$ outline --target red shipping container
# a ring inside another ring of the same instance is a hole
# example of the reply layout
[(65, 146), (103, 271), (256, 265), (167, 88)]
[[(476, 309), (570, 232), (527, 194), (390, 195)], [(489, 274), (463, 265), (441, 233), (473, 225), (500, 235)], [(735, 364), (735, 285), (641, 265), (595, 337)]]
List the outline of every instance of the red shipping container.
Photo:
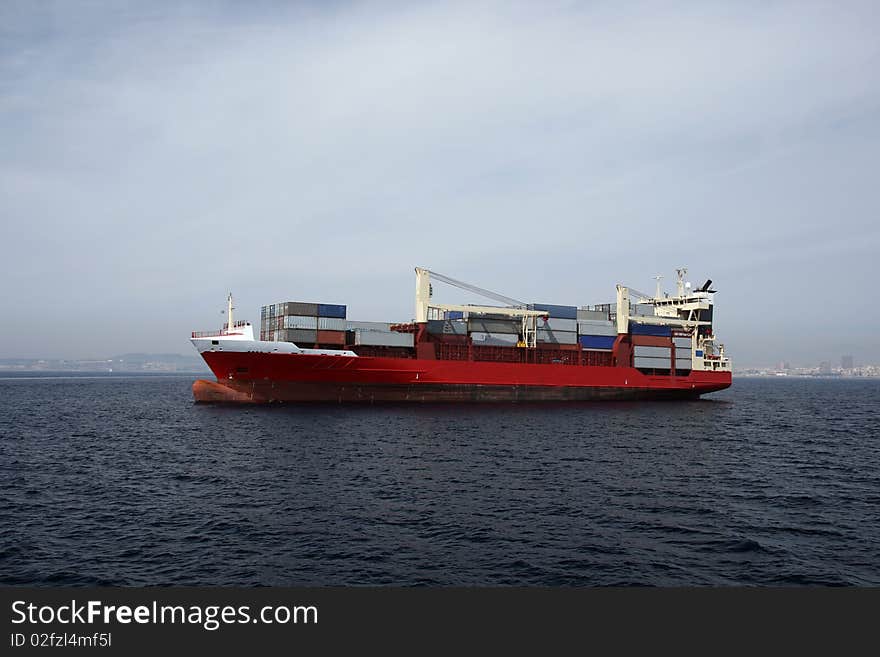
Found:
[(635, 346), (647, 346), (670, 347), (672, 346), (672, 337), (654, 336), (631, 335), (631, 344)]
[(345, 331), (317, 330), (317, 344), (326, 345), (345, 345)]

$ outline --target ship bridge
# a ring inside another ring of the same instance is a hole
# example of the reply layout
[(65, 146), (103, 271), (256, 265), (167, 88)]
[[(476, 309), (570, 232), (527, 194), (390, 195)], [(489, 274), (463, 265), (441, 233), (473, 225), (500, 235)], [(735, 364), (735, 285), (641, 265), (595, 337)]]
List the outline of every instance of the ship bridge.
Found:
[[(632, 288), (621, 285), (617, 285), (617, 305), (616, 316), (619, 334), (629, 333), (632, 323), (653, 326), (668, 326), (679, 339), (690, 338), (692, 369), (706, 371), (732, 371), (731, 361), (724, 353), (724, 345), (718, 343), (712, 327), (715, 290), (710, 289), (712, 281), (708, 279), (700, 288), (692, 289), (691, 283), (685, 281), (687, 268), (680, 268), (676, 270), (677, 276), (677, 294), (671, 295), (662, 291), (661, 282), (662, 276), (656, 276), (657, 286), (655, 295), (648, 295)], [(640, 313), (633, 313), (633, 297), (636, 305), (642, 309)], [(651, 308), (651, 314), (643, 312), (646, 306)]]

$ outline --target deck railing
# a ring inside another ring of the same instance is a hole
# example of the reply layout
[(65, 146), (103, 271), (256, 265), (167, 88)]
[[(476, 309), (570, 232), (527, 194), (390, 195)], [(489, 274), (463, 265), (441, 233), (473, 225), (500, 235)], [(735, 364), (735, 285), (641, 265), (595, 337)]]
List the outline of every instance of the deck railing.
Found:
[(241, 333), (237, 329), (243, 328), (250, 325), (250, 322), (244, 321), (238, 321), (233, 323), (233, 327), (232, 330), (225, 328), (213, 331), (192, 331), (192, 338), (197, 338), (218, 337), (230, 335), (236, 335)]

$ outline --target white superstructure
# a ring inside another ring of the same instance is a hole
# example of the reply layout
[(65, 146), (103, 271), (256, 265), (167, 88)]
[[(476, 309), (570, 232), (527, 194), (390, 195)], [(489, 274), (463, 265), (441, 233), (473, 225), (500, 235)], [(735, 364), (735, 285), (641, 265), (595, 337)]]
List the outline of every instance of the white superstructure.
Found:
[[(632, 321), (642, 324), (669, 326), (680, 334), (690, 336), (692, 369), (700, 371), (731, 371), (732, 365), (730, 360), (724, 353), (724, 345), (718, 342), (712, 330), (712, 315), (715, 291), (710, 289), (711, 279), (694, 291), (690, 283), (684, 280), (687, 273), (687, 268), (677, 268), (676, 295), (663, 294), (661, 283), (662, 276), (657, 276), (657, 291), (653, 297), (621, 285), (617, 285), (617, 321), (618, 333), (628, 333)], [(632, 296), (637, 304), (653, 306), (653, 315), (632, 315)]]

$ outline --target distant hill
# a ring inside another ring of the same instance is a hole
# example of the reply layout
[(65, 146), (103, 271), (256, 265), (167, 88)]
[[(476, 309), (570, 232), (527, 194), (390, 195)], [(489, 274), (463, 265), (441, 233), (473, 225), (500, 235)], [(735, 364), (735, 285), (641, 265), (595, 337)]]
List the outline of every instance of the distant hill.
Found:
[(156, 362), (179, 363), (204, 363), (203, 359), (196, 355), (173, 354), (169, 353), (161, 354), (137, 353), (128, 353), (119, 355), (113, 356), (109, 360), (135, 363), (140, 362)]
[(118, 368), (124, 370), (152, 370), (196, 372), (210, 371), (202, 358), (197, 355), (167, 354), (127, 353), (112, 357), (110, 361), (114, 369)]

